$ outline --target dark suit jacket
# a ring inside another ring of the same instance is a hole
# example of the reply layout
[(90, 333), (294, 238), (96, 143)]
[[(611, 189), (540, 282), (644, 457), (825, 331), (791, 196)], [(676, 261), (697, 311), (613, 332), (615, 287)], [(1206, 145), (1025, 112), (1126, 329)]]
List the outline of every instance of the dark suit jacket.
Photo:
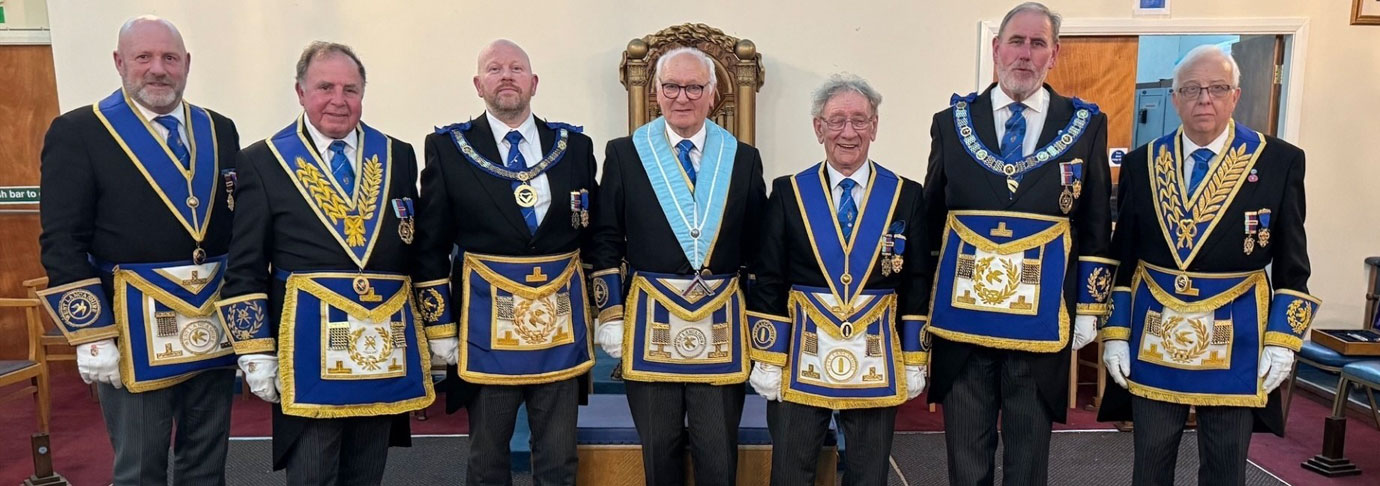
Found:
[[(43, 229), (40, 237), (41, 257), (52, 287), (99, 276), (88, 260), (88, 255), (105, 261), (121, 263), (143, 263), (190, 260), (196, 246), (195, 242), (88, 105), (71, 111), (54, 119), (46, 135), (42, 151), (40, 217)], [(225, 255), (229, 247), (232, 213), (228, 207), (223, 179), (217, 174), (208, 231), (201, 247), (211, 256)], [(208, 109), (217, 138), (217, 156), (221, 170), (235, 168), (240, 143), (233, 121)], [(106, 277), (104, 281), (108, 294), (111, 283)]]
[[(425, 149), (426, 167), (422, 172), (423, 198), (418, 209), (417, 250), (419, 254), (418, 282), (460, 277), (462, 260), (451, 261), (452, 249), (457, 246), (463, 250), (492, 255), (533, 256), (560, 254), (589, 248), (590, 230), (571, 226), (570, 191), (589, 190), (591, 203), (597, 197), (596, 166), (590, 137), (570, 130), (566, 152), (558, 164), (545, 172), (550, 189), (552, 201), (535, 234), (530, 233), (514, 198), (511, 181), (495, 177), (476, 166), (459, 151), (449, 133), (433, 133), (426, 136)], [(482, 114), (473, 119), (465, 135), (479, 153), (492, 161), (503, 161), (487, 117)], [(447, 409), (453, 411), (463, 406), (478, 388), (462, 384), (452, 365), (447, 377)], [(549, 153), (559, 137), (544, 121), (536, 119), (542, 154)], [(460, 304), (462, 284), (457, 281), (452, 284), (452, 303)]]
[[(934, 115), (931, 131), (932, 144), (925, 186), (925, 195), (932, 251), (938, 250), (948, 212), (952, 210), (986, 210), (1020, 212), (1070, 218), (1073, 244), (1066, 273), (1064, 294), (1069, 315), (1074, 316), (1077, 278), (1077, 258), (1081, 256), (1109, 257), (1110, 240), (1110, 178), (1107, 158), (1105, 114), (1094, 115), (1077, 142), (1061, 156), (1025, 174), (1013, 199), (1006, 185), (1005, 176), (994, 174), (967, 153), (955, 128), (954, 111), (952, 107)], [(1066, 416), (1069, 346), (1062, 351), (1051, 353), (1009, 352), (1013, 359), (1026, 359), (1030, 361), (1040, 395), (1052, 417), (1062, 422)], [(947, 340), (934, 336), (931, 352), (932, 384), (927, 398), (933, 403), (941, 402), (976, 346)], [(1046, 85), (1050, 95), (1048, 112), (1036, 146), (1045, 147), (1075, 114), (1072, 102)], [(1059, 195), (1063, 191), (1059, 163), (1081, 157), (1084, 162), (1084, 179), (1081, 196), (1067, 216), (1059, 208)], [(995, 131), (991, 95), (994, 83), (970, 105), (969, 110), (978, 138), (989, 148), (999, 147)], [(931, 258), (931, 265), (937, 264), (937, 258)]]
[[(226, 299), (252, 293), (268, 293), (272, 335), (276, 338), (284, 299), (285, 283), (272, 277), (271, 271), (279, 269), (296, 272), (337, 270), (356, 271), (357, 266), (318, 217), (263, 139), (246, 148), (240, 154), (233, 238), (222, 297)], [(413, 249), (402, 241), (397, 230), (399, 222), (391, 207), (391, 200), (404, 197), (417, 198), (417, 170), (414, 152), (411, 145), (390, 137), (392, 156), (388, 177), (389, 194), (379, 200), (379, 210), (384, 212), (375, 246), (364, 270), (412, 275), (414, 267)], [(274, 469), (285, 467), (284, 460), (302, 429), (310, 419), (284, 415), (276, 404), (274, 410)], [(409, 426), (404, 413), (394, 424), (392, 445), (402, 445), (400, 439), (409, 437)], [(310, 135), (306, 135), (309, 144), (314, 144)]]
[[(593, 217), (594, 240), (589, 262), (595, 270), (617, 268), (625, 259), (630, 270), (686, 275), (700, 270), (691, 267), (668, 223), (654, 192), (647, 174), (630, 137), (611, 140), (607, 145), (599, 196)], [(715, 274), (736, 273), (752, 265), (757, 253), (763, 210), (767, 202), (760, 155), (755, 148), (739, 141), (735, 158), (723, 221), (709, 264), (710, 271)]]
[[(1219, 222), (1186, 270), (1193, 272), (1245, 272), (1259, 270), (1273, 264), (1270, 281), (1275, 290), (1286, 289), (1306, 293), (1311, 271), (1304, 225), (1306, 206), (1304, 187), (1305, 156), (1302, 150), (1285, 141), (1266, 135), (1265, 146), (1254, 167), (1258, 180), (1254, 182), (1245, 181), (1236, 196), (1219, 216)], [(1129, 286), (1139, 261), (1167, 268), (1177, 268), (1170, 243), (1166, 241), (1158, 224), (1149, 182), (1151, 175), (1146, 145), (1124, 156), (1119, 187), (1119, 212), (1113, 246), (1114, 257), (1122, 262), (1116, 277), (1116, 286)], [(1244, 253), (1244, 212), (1269, 208), (1272, 213), (1270, 244), (1264, 247), (1257, 245), (1249, 256)], [(1099, 418), (1107, 420), (1130, 420), (1129, 393), (1123, 388), (1113, 385), (1107, 387)], [(1257, 430), (1283, 434), (1283, 417), (1281, 413), (1279, 389), (1271, 393), (1266, 408), (1256, 409)]]
[[(756, 269), (756, 280), (749, 298), (750, 310), (786, 316), (789, 289), (793, 285), (828, 287), (827, 279), (819, 268), (791, 182), (792, 176), (783, 176), (774, 180), (762, 231), (762, 244)], [(929, 254), (922, 187), (919, 183), (901, 177), (901, 193), (888, 221), (888, 227), (899, 221), (905, 221), (907, 247), (905, 252), (903, 272), (885, 276), (875, 268), (864, 285), (865, 289), (895, 289), (898, 294), (898, 324), (900, 315), (923, 315), (927, 312), (931, 285), (926, 263)], [(875, 242), (866, 242), (866, 247), (873, 247)], [(830, 180), (831, 189), (837, 182)]]

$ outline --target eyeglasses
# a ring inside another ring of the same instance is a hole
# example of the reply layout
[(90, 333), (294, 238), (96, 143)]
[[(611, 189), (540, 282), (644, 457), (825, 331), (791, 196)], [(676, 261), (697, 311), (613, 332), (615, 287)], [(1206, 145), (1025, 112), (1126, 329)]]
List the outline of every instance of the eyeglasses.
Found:
[(842, 131), (845, 125), (850, 125), (856, 131), (864, 131), (872, 127), (873, 118), (863, 119), (828, 118), (830, 119), (819, 118), (830, 131)]
[(1222, 98), (1235, 89), (1235, 87), (1224, 84), (1216, 84), (1205, 87), (1194, 85), (1184, 86), (1177, 89), (1178, 94), (1183, 97), (1190, 99), (1197, 99), (1203, 91), (1207, 91), (1212, 98)]
[(671, 83), (664, 83), (660, 85), (660, 90), (663, 95), (669, 99), (674, 99), (678, 97), (683, 90), (688, 100), (696, 100), (702, 97), (705, 91), (706, 86), (693, 84), (691, 85), (682, 85)]

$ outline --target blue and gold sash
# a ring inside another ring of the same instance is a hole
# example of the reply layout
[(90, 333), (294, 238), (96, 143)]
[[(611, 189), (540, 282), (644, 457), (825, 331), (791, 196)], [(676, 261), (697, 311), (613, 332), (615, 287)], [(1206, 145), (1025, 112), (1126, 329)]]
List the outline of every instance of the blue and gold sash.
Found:
[(459, 332), (461, 341), (458, 375), (471, 383), (506, 385), (550, 383), (580, 375), (593, 366), (593, 343), (589, 337), (592, 321), (586, 296), (584, 274), (577, 252), (539, 257), (488, 256), (466, 251), (464, 258)]
[(1050, 143), (1017, 161), (1003, 161), (999, 150), (992, 150), (985, 146), (977, 135), (970, 113), (971, 105), (978, 97), (978, 93), (972, 93), (966, 96), (952, 95), (951, 101), (954, 111), (955, 128), (961, 139), (961, 143), (972, 159), (994, 174), (1018, 180), (1025, 174), (1052, 160), (1056, 160), (1075, 145), (1085, 131), (1088, 123), (1099, 111), (1097, 105), (1075, 98), (1071, 99), (1074, 109), (1074, 114), (1067, 125), (1059, 131)]
[(319, 157), (304, 133), (305, 118), (299, 117), (297, 121), (284, 128), (268, 140), (268, 145), (313, 211), (359, 268), (365, 267), (375, 244), (384, 215), (388, 209), (380, 203), (390, 191), (391, 145), (388, 136), (360, 122), (361, 140), (356, 156), (361, 172), (353, 194), (346, 193), (331, 174), (330, 165)]
[[(1268, 395), (1260, 385), (1258, 366), (1271, 300), (1268, 280), (1264, 270), (1238, 273), (1203, 273), (1183, 272), (1142, 263), (1133, 277), (1129, 317), (1129, 345), (1134, 356), (1127, 387), (1132, 394), (1155, 400), (1191, 405), (1264, 407)], [(1187, 288), (1192, 292), (1177, 292), (1174, 287)]]
[(121, 90), (117, 90), (93, 107), (95, 114), (135, 166), (192, 238), (199, 242), (205, 238), (214, 205), (214, 197), (220, 174), (216, 136), (210, 115), (205, 109), (183, 102), (182, 106), (188, 140), (184, 141), (192, 163), (190, 169), (182, 165), (167, 146), (165, 141), (134, 106), (134, 102)]
[(837, 210), (823, 162), (792, 177), (791, 183), (796, 194), (796, 201), (805, 223), (806, 233), (815, 252), (816, 262), (829, 284), (829, 289), (843, 308), (839, 317), (851, 313), (850, 309), (855, 298), (860, 295), (876, 264), (891, 217), (900, 193), (900, 178), (890, 171), (869, 161), (872, 168), (869, 182), (866, 187), (866, 196), (851, 235), (846, 240), (838, 223)]
[(696, 184), (692, 185), (674, 154), (665, 134), (666, 127), (664, 117), (659, 117), (634, 131), (632, 139), (658, 201), (673, 232), (692, 268), (697, 270), (707, 267), (718, 234), (726, 205), (737, 147), (737, 140), (731, 133), (710, 121), (704, 121), (707, 133)]
[(166, 263), (102, 265), (102, 272), (113, 274), (113, 305), (116, 324), (119, 328), (122, 346), (120, 359), (121, 377), (126, 389), (135, 393), (165, 388), (187, 380), (199, 372), (207, 369), (232, 367), (237, 363), (234, 351), (217, 314), (215, 304), (223, 282), (226, 257), (212, 257), (200, 265), (190, 261)]
[(1242, 187), (1266, 144), (1264, 136), (1232, 120), (1227, 127), (1228, 135), (1223, 152), (1215, 156), (1210, 173), (1192, 195), (1188, 193), (1186, 182), (1181, 177), (1185, 162), (1181, 146), (1182, 128), (1147, 144), (1147, 160), (1151, 161), (1149, 183), (1158, 223), (1179, 269), (1188, 269)]
[[(332, 418), (397, 414), (425, 408), (434, 401), (434, 391), (430, 377), (430, 353), (424, 332), (411, 304), (410, 278), (400, 275), (348, 272), (280, 272), (286, 280), (279, 335), (279, 357), (283, 414), (313, 418)], [(367, 278), (367, 294), (361, 295), (356, 289), (356, 279)]]

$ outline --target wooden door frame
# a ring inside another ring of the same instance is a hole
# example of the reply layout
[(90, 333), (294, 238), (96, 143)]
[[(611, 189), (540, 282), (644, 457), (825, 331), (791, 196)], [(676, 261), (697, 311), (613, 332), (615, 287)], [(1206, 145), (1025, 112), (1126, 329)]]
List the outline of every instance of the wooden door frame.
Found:
[[(1279, 17), (1275, 18), (1193, 18), (1171, 19), (1139, 18), (1065, 18), (1061, 26), (1060, 36), (1113, 36), (1234, 34), (1249, 35), (1281, 35), (1285, 37), (1286, 81), (1280, 109), (1284, 119), (1278, 130), (1278, 138), (1297, 143), (1300, 128), (1306, 55), (1310, 20), (1303, 17)], [(996, 37), (1001, 19), (990, 19), (979, 22), (978, 31), (979, 51), (975, 87), (979, 91), (985, 89), (994, 77), (991, 40)]]

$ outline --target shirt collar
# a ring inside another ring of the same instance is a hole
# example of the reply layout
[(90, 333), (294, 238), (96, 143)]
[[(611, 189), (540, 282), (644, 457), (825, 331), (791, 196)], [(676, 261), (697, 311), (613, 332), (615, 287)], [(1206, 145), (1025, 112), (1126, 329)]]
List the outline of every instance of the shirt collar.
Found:
[(1231, 123), (1217, 137), (1205, 146), (1200, 146), (1193, 142), (1186, 134), (1182, 135), (1183, 145), (1182, 153), (1186, 155), (1191, 154), (1195, 151), (1201, 148), (1206, 148), (1210, 150), (1215, 154), (1221, 154), (1229, 133), (1232, 128)]
[[(151, 123), (158, 123), (153, 120), (158, 116), (162, 116), (165, 114), (158, 114), (136, 101), (133, 104), (138, 111)], [(185, 122), (183, 106), (180, 102), (176, 108), (166, 115), (171, 116), (178, 121), (179, 125), (185, 126)]]
[[(1049, 93), (1047, 89), (1042, 87), (1042, 88), (1020, 103), (1025, 105), (1027, 110), (1039, 113), (1043, 113), (1047, 111), (1049, 104)], [(991, 89), (991, 95), (994, 113), (1001, 110), (1016, 102), (1010, 97), (998, 86)]]
[[(319, 153), (325, 153), (329, 148), (330, 144), (336, 140), (327, 136), (318, 130), (311, 122), (309, 118), (304, 121), (308, 132)], [(348, 135), (340, 140), (344, 142), (346, 146), (345, 152), (350, 153), (357, 149), (357, 142), (359, 129), (357, 128)]]
[(871, 162), (870, 160), (858, 168), (854, 173), (846, 177), (826, 161), (825, 164), (830, 183), (830, 189), (836, 188), (845, 178), (851, 179), (856, 183), (858, 187), (866, 189), (868, 180), (870, 179), (870, 168)]
[(506, 140), (506, 136), (510, 131), (515, 130), (522, 134), (524, 140), (535, 144), (539, 144), (539, 135), (536, 128), (534, 115), (529, 113), (527, 119), (515, 129), (486, 111), (485, 115), (490, 125), (495, 141), (497, 147), (503, 147)]
[[(702, 125), (698, 132), (688, 138), (694, 145), (696, 150), (703, 151), (707, 135), (707, 122)], [(668, 123), (665, 128), (667, 137), (671, 147), (674, 147), (682, 140), (688, 139), (674, 132), (674, 131)]]

